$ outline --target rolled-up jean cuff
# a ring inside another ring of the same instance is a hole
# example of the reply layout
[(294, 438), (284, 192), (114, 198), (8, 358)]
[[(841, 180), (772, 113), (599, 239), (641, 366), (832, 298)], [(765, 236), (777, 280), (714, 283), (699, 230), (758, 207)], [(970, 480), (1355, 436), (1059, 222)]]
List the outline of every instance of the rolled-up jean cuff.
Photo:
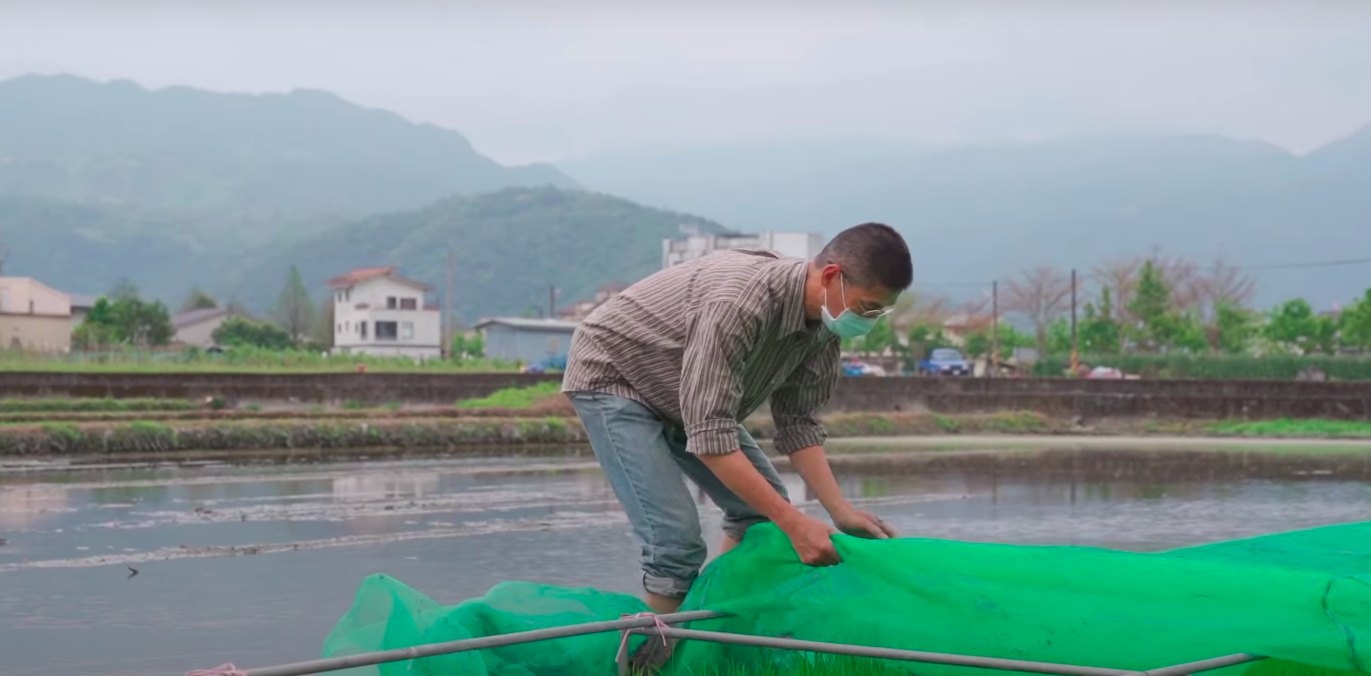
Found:
[(747, 530), (756, 525), (770, 522), (769, 518), (763, 517), (752, 518), (736, 520), (725, 519), (722, 524), (722, 530), (725, 535), (738, 542), (742, 541)]
[(644, 589), (651, 594), (674, 599), (684, 599), (688, 594), (694, 580), (686, 581), (644, 573), (643, 580)]

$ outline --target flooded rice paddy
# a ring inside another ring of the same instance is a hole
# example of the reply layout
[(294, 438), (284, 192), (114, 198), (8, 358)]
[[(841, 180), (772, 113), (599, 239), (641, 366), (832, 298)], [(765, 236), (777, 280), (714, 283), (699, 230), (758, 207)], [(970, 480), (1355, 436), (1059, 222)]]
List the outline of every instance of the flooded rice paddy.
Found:
[[(178, 674), (227, 662), (254, 667), (313, 658), (364, 576), (383, 571), (448, 604), (481, 594), (498, 581), (517, 580), (637, 593), (636, 547), (607, 484), (583, 450), (507, 458), (310, 458), (308, 463), (266, 454), (230, 462), (208, 456), (191, 461), (60, 466), (0, 460), (0, 662), (4, 676)], [(989, 542), (1093, 546), (1148, 551), (1366, 519), (1371, 503), (1371, 451), (1319, 447), (1263, 451), (1136, 447), (973, 449), (907, 452), (890, 443), (835, 455), (835, 468), (845, 491), (907, 535)], [(785, 474), (793, 498), (816, 510), (797, 475)], [(719, 514), (703, 498), (701, 511), (714, 545)]]

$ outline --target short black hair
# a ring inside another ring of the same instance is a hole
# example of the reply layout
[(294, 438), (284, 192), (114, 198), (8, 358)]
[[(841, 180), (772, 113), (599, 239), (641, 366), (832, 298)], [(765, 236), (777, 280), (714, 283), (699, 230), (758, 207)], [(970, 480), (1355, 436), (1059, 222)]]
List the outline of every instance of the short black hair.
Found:
[(902, 292), (911, 285), (913, 272), (911, 255), (904, 239), (897, 231), (885, 224), (870, 222), (851, 227), (839, 233), (825, 246), (816, 259), (816, 263), (820, 266), (839, 264), (843, 273), (852, 284), (865, 287), (879, 286), (887, 290)]

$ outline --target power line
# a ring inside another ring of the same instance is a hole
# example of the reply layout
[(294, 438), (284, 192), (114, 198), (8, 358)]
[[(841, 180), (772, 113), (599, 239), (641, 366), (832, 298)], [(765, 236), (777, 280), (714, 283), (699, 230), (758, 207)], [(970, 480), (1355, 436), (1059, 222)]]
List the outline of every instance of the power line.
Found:
[[(1296, 269), (1317, 269), (1371, 264), (1371, 258), (1355, 258), (1320, 261), (1265, 264), (1241, 266), (1242, 265), (1226, 266), (1223, 269), (1235, 271), (1266, 271)], [(916, 283), (917, 288), (965, 288), (988, 287), (996, 281), (1013, 281), (1011, 280), (986, 280), (984, 281), (971, 281)], [(1078, 276), (1089, 279), (1098, 279), (1105, 276), (1094, 272), (1088, 272)], [(1170, 267), (1163, 264), (1163, 268)]]

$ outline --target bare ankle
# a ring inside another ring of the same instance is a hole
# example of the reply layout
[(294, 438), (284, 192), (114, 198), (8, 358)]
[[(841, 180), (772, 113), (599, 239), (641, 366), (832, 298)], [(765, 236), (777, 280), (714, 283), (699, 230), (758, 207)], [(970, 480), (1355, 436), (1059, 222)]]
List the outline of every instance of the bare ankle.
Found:
[(659, 595), (647, 592), (645, 602), (653, 612), (660, 615), (673, 613), (679, 610), (683, 600)]

